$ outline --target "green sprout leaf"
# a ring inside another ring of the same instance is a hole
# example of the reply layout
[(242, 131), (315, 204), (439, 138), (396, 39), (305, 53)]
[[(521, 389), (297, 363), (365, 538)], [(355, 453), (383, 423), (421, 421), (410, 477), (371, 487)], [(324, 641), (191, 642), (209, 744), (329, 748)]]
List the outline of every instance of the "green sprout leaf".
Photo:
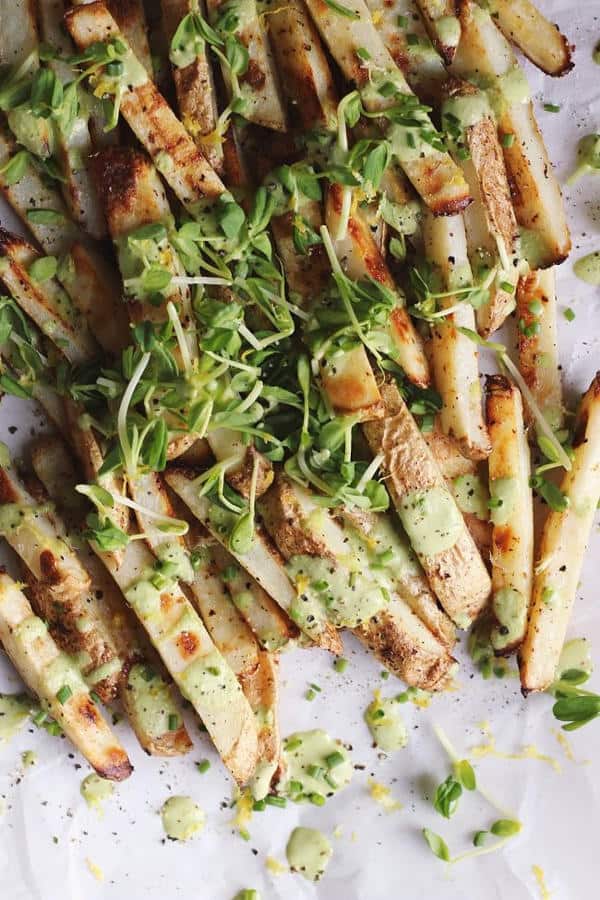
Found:
[(446, 862), (450, 862), (450, 852), (444, 840), (438, 835), (429, 829), (425, 828), (422, 831), (423, 836), (434, 855), (441, 860)]

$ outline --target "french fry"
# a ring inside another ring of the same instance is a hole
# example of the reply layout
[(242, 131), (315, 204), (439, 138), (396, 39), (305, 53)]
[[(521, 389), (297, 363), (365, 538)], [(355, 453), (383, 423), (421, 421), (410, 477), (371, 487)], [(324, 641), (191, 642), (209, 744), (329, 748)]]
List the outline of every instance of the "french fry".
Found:
[[(25, 226), (31, 231), (45, 254), (62, 258), (56, 275), (76, 306), (85, 315), (91, 330), (102, 347), (110, 353), (119, 353), (127, 341), (127, 319), (120, 295), (121, 285), (112, 268), (86, 240), (82, 231), (70, 217), (61, 193), (50, 185), (30, 161), (20, 179), (11, 185), (5, 173), (0, 172), (0, 189)], [(0, 169), (4, 168), (19, 151), (11, 134), (0, 123)], [(48, 210), (57, 213), (56, 221), (34, 221), (28, 216), (29, 210)]]
[(292, 0), (267, 12), (266, 23), (279, 73), (282, 89), (287, 101), (291, 126), (305, 132), (311, 129), (332, 130), (336, 125), (338, 100), (330, 68), (317, 31), (302, 0)]
[(53, 342), (57, 344), (71, 363), (79, 363), (94, 357), (96, 352), (96, 345), (82, 317), (56, 279), (52, 278), (42, 281), (34, 281), (30, 273), (31, 266), (40, 258), (40, 254), (24, 240), (0, 228), (0, 277), (20, 307)]
[(460, 39), (460, 23), (456, 0), (416, 0), (432, 41), (448, 66), (452, 62)]
[(373, 453), (383, 457), (381, 469), (386, 475), (386, 486), (393, 500), (396, 510), (431, 586), (443, 608), (459, 628), (468, 627), (487, 602), (491, 587), (489, 576), (452, 496), (413, 418), (396, 388), (388, 383), (380, 387), (386, 407), (386, 418), (363, 424), (363, 430)]
[[(285, 111), (281, 96), (277, 73), (267, 35), (255, 0), (245, 0), (243, 17), (238, 17), (238, 22), (232, 32), (236, 39), (245, 47), (248, 54), (248, 62), (246, 70), (240, 78), (240, 97), (244, 104), (244, 118), (251, 122), (276, 131), (286, 131), (287, 127)], [(213, 26), (227, 8), (225, 0), (206, 0), (209, 19)], [(222, 66), (223, 78), (231, 93), (231, 88), (228, 67)]]
[(530, 454), (523, 418), (523, 403), (518, 389), (505, 376), (496, 375), (486, 378), (486, 414), (492, 449), (488, 460), (491, 502), (496, 504), (490, 512), (493, 524), (492, 547), (492, 609), (497, 623), (491, 633), (491, 642), (496, 652), (504, 654), (512, 652), (520, 645), (525, 635), (533, 578), (534, 533), (533, 528), (533, 499), (530, 484)]
[[(109, 632), (119, 657), (125, 662), (118, 683), (119, 696), (129, 721), (143, 749), (151, 755), (174, 756), (188, 752), (192, 746), (174, 689), (160, 660), (115, 583), (99, 559), (90, 551), (80, 558), (91, 579), (94, 590), (86, 599)], [(73, 489), (78, 479), (77, 471), (65, 445), (59, 437), (47, 436), (37, 440), (32, 449), (32, 464), (35, 472), (51, 498), (69, 517), (69, 521), (75, 528), (81, 525), (81, 503), (84, 499)], [(181, 724), (176, 728), (171, 728), (175, 716)]]
[[(302, 204), (295, 214), (289, 213), (273, 218), (272, 228), (278, 252), (284, 267), (289, 288), (301, 297), (303, 306), (308, 312), (326, 291), (330, 282), (331, 272), (327, 258), (321, 247), (312, 249), (304, 255), (298, 253), (294, 245), (293, 234), (294, 222), (299, 218), (318, 233), (323, 221), (320, 205), (316, 201), (308, 200)], [(376, 415), (381, 406), (377, 385), (370, 362), (363, 345), (338, 355), (332, 360), (325, 360), (319, 371), (319, 379), (333, 408), (340, 414), (354, 414), (359, 413), (366, 418)]]
[(571, 243), (563, 206), (561, 192), (534, 116), (526, 81), (509, 44), (494, 23), (488, 12), (470, 0), (460, 0), (461, 40), (452, 65), (452, 72), (467, 80), (472, 74), (494, 80), (498, 99), (498, 125), (501, 138), (512, 134), (510, 146), (504, 146), (504, 157), (518, 223), (532, 237), (522, 251), (532, 268), (544, 268), (564, 260), (570, 251)]
[(346, 273), (352, 280), (371, 278), (378, 282), (398, 296), (399, 302), (390, 315), (389, 329), (398, 355), (398, 361), (411, 381), (421, 387), (426, 387), (430, 382), (429, 369), (422, 342), (412, 323), (401, 294), (396, 286), (383, 257), (377, 247), (367, 224), (358, 216), (350, 214), (344, 238), (337, 238), (343, 202), (343, 193), (341, 185), (333, 184), (328, 191), (325, 214), (326, 223), (330, 232), (335, 253)]
[[(203, 48), (198, 47), (195, 59), (190, 62), (186, 59), (180, 60), (176, 52), (171, 52), (171, 66), (179, 111), (183, 123), (215, 170), (221, 175), (224, 165), (222, 144), (215, 130), (217, 125), (218, 113), (216, 93), (211, 64), (204, 44)], [(163, 22), (169, 48), (181, 21), (195, 9), (193, 0), (161, 0)]]
[(298, 629), (280, 607), (252, 576), (238, 565), (235, 559), (219, 544), (215, 542), (211, 549), (211, 557), (222, 578), (226, 583), (228, 591), (236, 607), (256, 637), (263, 649), (274, 652), (286, 646), (296, 639), (299, 633)]
[[(88, 167), (88, 159), (92, 151), (92, 140), (85, 111), (85, 100), (79, 96), (79, 113), (65, 130), (59, 126), (55, 129), (58, 161), (65, 181), (62, 185), (62, 192), (72, 218), (92, 237), (100, 239), (106, 235), (106, 226), (95, 188)], [(37, 5), (39, 16), (41, 39), (65, 57), (73, 55), (73, 44), (63, 28), (64, 5), (61, 0), (39, 0)], [(72, 66), (60, 59), (49, 60), (48, 65), (64, 87), (75, 79), (76, 73)]]
[(69, 657), (61, 653), (47, 631), (44, 622), (34, 615), (27, 598), (8, 575), (0, 573), (0, 639), (8, 656), (29, 688), (38, 696), (44, 707), (59, 724), (67, 736), (101, 777), (119, 782), (129, 777), (133, 769), (125, 751), (112, 733), (89, 694), (87, 687)]
[(2, 41), (0, 45), (0, 66), (19, 66), (36, 50), (39, 43), (39, 38), (34, 5), (28, 0), (0, 0), (0, 18), (2, 22)]
[(519, 231), (512, 203), (502, 150), (493, 113), (484, 93), (470, 83), (454, 80), (445, 86), (447, 95), (441, 114), (450, 127), (458, 127), (469, 155), (455, 153), (454, 158), (462, 170), (474, 201), (463, 213), (470, 260), (474, 268), (497, 266), (499, 271), (489, 287), (490, 299), (477, 310), (477, 325), (484, 338), (500, 327), (515, 305), (514, 285), (520, 269), (519, 248)]
[[(148, 38), (148, 29), (144, 7), (143, 0), (109, 0), (108, 7), (133, 50), (136, 57), (144, 67), (150, 77), (154, 77), (152, 60)], [(72, 5), (78, 5), (77, 0)]]
[(468, 257), (463, 219), (459, 216), (437, 218), (425, 213), (423, 229), (427, 257), (439, 275), (444, 290), (451, 294), (442, 301), (443, 307), (454, 310), (432, 327), (432, 363), (436, 385), (442, 397), (443, 405), (440, 415), (442, 430), (459, 441), (463, 453), (473, 459), (484, 459), (489, 452), (489, 440), (484, 423), (476, 346), (467, 336), (459, 332), (459, 328), (475, 329), (475, 314), (470, 304), (450, 292), (466, 287), (473, 281)]
[[(308, 0), (307, 6), (324, 40), (346, 78), (357, 85), (363, 92), (363, 100), (372, 112), (383, 108), (391, 102), (373, 90), (365, 90), (370, 83), (369, 74), (371, 70), (382, 73), (382, 83), (386, 76), (401, 93), (413, 94), (404, 76), (385, 47), (372, 21), (370, 12), (364, 0), (352, 0), (347, 7), (353, 13), (352, 17), (341, 15), (333, 9), (323, 0)], [(393, 128), (390, 132), (392, 148), (407, 176), (432, 212), (437, 215), (446, 215), (458, 212), (471, 202), (464, 179), (449, 155), (428, 145), (422, 154), (406, 153), (403, 135), (399, 135), (395, 142)], [(369, 54), (367, 65), (358, 51)]]
[(439, 605), (406, 536), (387, 515), (364, 512), (357, 513), (350, 510), (343, 510), (340, 515), (342, 520), (351, 534), (356, 534), (360, 543), (368, 552), (376, 554), (392, 550), (393, 556), (389, 569), (393, 588), (399, 599), (405, 603), (427, 628), (436, 639), (450, 652), (456, 642), (456, 630), (454, 624)]
[[(180, 201), (192, 211), (200, 204), (214, 199), (225, 190), (221, 181), (150, 79), (143, 80), (142, 74), (136, 69), (140, 82), (126, 87), (121, 102), (122, 115), (153, 159)], [(84, 50), (92, 44), (117, 37), (124, 38), (115, 21), (102, 3), (95, 2), (68, 10), (65, 19), (66, 25), (79, 49)], [(131, 53), (130, 62), (140, 64)]]
[(388, 605), (367, 622), (354, 629), (354, 634), (382, 663), (386, 667), (410, 686), (429, 691), (442, 690), (448, 686), (456, 664), (443, 645), (439, 643), (409, 606), (394, 596)]
[(213, 557), (211, 544), (203, 541), (198, 544), (194, 536), (187, 544), (195, 551), (198, 563), (189, 586), (193, 601), (207, 626), (213, 640), (237, 677), (259, 724), (259, 747), (256, 780), (261, 779), (264, 783), (261, 795), (267, 793), (271, 778), (278, 768), (280, 752), (277, 700), (277, 662), (275, 657), (261, 649), (254, 634), (234, 604)]
[(515, 44), (536, 66), (549, 75), (560, 76), (565, 74), (573, 68), (572, 49), (567, 38), (561, 33), (557, 25), (550, 22), (531, 0), (490, 0), (488, 8), (496, 23), (507, 38)]
[[(0, 172), (0, 187), (4, 196), (47, 254), (59, 256), (67, 252), (74, 241), (81, 238), (81, 231), (69, 217), (63, 198), (60, 192), (45, 182), (36, 168), (29, 162), (22, 177), (12, 185), (8, 183), (5, 171)], [(14, 137), (4, 123), (0, 123), (0, 169), (4, 170), (10, 161), (19, 151)], [(27, 216), (27, 209), (49, 209), (58, 214), (55, 221), (48, 223), (31, 221)]]
[(166, 576), (154, 584), (156, 559), (140, 541), (131, 541), (124, 549), (123, 563), (116, 565), (112, 557), (94, 548), (130, 604), (183, 696), (188, 699), (202, 720), (222, 760), (238, 783), (246, 783), (255, 772), (258, 758), (258, 731), (253, 713), (233, 672), (215, 646), (195, 609), (174, 580)]
[(544, 525), (535, 572), (532, 602), (525, 639), (520, 652), (521, 685), (524, 693), (545, 690), (554, 680), (577, 588), (586, 547), (600, 496), (600, 372), (595, 377), (582, 400), (576, 423), (573, 443), (574, 453), (571, 471), (564, 473), (560, 489), (568, 499), (569, 505), (563, 512), (550, 511)]
[[(529, 272), (519, 280), (517, 291), (517, 344), (519, 368), (538, 405), (554, 431), (562, 426), (564, 414), (563, 397), (558, 350), (557, 319), (557, 307), (554, 268)], [(526, 410), (528, 421), (532, 421), (530, 413)]]
[(51, 598), (56, 604), (77, 610), (73, 614), (85, 615), (85, 605), (82, 597), (90, 588), (90, 579), (75, 553), (58, 534), (48, 515), (35, 502), (14, 472), (8, 468), (0, 468), (0, 502), (2, 506), (2, 534), (33, 575), (47, 587)]
[[(319, 616), (319, 603), (326, 602), (328, 616), (338, 624), (352, 627), (357, 636), (381, 658), (391, 670), (408, 683), (427, 689), (433, 689), (444, 677), (453, 663), (446, 646), (435, 637), (404, 600), (400, 592), (389, 601), (380, 602), (385, 596), (382, 586), (369, 568), (364, 547), (352, 540), (337, 522), (316, 505), (307, 492), (284, 477), (278, 476), (273, 486), (259, 504), (265, 524), (283, 555), (296, 573), (296, 582), (313, 602), (310, 607), (312, 615)], [(390, 536), (386, 530), (381, 537), (381, 544), (387, 549)], [(326, 585), (324, 596), (313, 585), (324, 581)], [(394, 582), (392, 590), (400, 585)]]
[[(195, 472), (178, 467), (171, 467), (165, 475), (168, 484), (187, 506), (193, 514), (218, 541), (229, 550), (239, 563), (280, 606), (293, 619), (301, 612), (303, 604), (302, 594), (297, 592), (285, 569), (284, 560), (264, 530), (260, 526), (256, 529), (253, 543), (249, 551), (242, 553), (237, 552), (228, 546), (228, 539), (222, 526), (218, 525), (217, 512), (208, 497), (200, 496), (195, 481)], [(319, 646), (337, 653), (341, 651), (342, 645), (336, 629), (330, 623), (315, 621), (312, 625), (302, 622), (303, 629), (312, 640)]]
[(373, 22), (387, 49), (397, 65), (401, 69), (413, 91), (423, 100), (431, 103), (439, 101), (442, 86), (447, 76), (443, 60), (433, 47), (423, 20), (417, 11), (414, 0), (367, 0), (367, 5), (371, 13)]

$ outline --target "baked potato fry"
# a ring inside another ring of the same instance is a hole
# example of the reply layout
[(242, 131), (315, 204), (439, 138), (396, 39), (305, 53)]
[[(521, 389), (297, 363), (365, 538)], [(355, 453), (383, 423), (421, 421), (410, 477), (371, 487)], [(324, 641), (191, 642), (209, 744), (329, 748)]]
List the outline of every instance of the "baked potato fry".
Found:
[(561, 33), (557, 25), (551, 23), (531, 0), (490, 0), (488, 8), (496, 23), (507, 39), (516, 45), (536, 66), (549, 75), (560, 76), (565, 74), (573, 67), (572, 50), (567, 38)]
[[(184, 723), (178, 698), (163, 666), (116, 584), (98, 558), (91, 550), (84, 555), (81, 550), (81, 562), (90, 576), (94, 590), (85, 597), (88, 607), (107, 629), (118, 654), (124, 664), (119, 674), (118, 687), (119, 697), (132, 728), (142, 748), (151, 755), (170, 756), (180, 755), (189, 751), (192, 745)], [(33, 468), (48, 494), (75, 527), (81, 524), (83, 498), (74, 489), (79, 476), (64, 442), (58, 437), (48, 436), (36, 440), (31, 453)], [(174, 716), (180, 723), (177, 728), (171, 728)]]
[(172, 46), (173, 39), (180, 25), (186, 16), (193, 12), (196, 6), (193, 0), (161, 0), (162, 18), (170, 53), (170, 62), (177, 98), (179, 112), (183, 123), (215, 170), (221, 175), (224, 163), (222, 142), (219, 135), (215, 133), (218, 117), (216, 91), (211, 63), (208, 57), (206, 44), (196, 47), (195, 57), (188, 62), (188, 54), (178, 53), (177, 48)]
[(312, 129), (331, 130), (336, 126), (338, 100), (329, 64), (314, 24), (309, 15), (303, 0), (290, 0), (284, 4), (268, 11), (266, 21), (283, 93), (287, 101), (291, 126), (305, 132)]
[(452, 62), (459, 42), (461, 34), (457, 0), (417, 0), (418, 7), (422, 15), (433, 44), (448, 65)]
[(475, 313), (469, 302), (451, 292), (460, 290), (472, 283), (472, 274), (468, 258), (464, 223), (461, 216), (437, 218), (425, 213), (423, 228), (426, 255), (441, 280), (442, 290), (450, 294), (442, 300), (442, 307), (453, 310), (432, 326), (432, 365), (435, 383), (443, 401), (440, 419), (443, 432), (459, 441), (463, 454), (474, 459), (484, 459), (489, 453), (489, 441), (482, 412), (482, 398), (479, 380), (478, 357), (476, 346), (459, 328), (475, 329)]
[(384, 258), (378, 248), (367, 224), (359, 215), (350, 214), (344, 237), (339, 237), (339, 225), (343, 204), (343, 190), (341, 185), (333, 184), (328, 191), (325, 212), (325, 220), (331, 236), (336, 256), (345, 272), (352, 280), (373, 279), (395, 294), (399, 302), (392, 312), (388, 326), (398, 355), (398, 361), (409, 379), (418, 386), (425, 387), (430, 384), (430, 373), (421, 338), (415, 329), (405, 306), (404, 298), (396, 286)]
[(1, 533), (35, 578), (47, 588), (51, 600), (59, 606), (71, 609), (74, 617), (85, 615), (85, 602), (83, 598), (90, 588), (90, 578), (75, 553), (64, 539), (59, 536), (48, 513), (36, 503), (12, 469), (0, 467)]
[[(78, 87), (78, 113), (66, 128), (59, 126), (55, 129), (56, 141), (56, 153), (64, 181), (61, 186), (63, 195), (71, 217), (93, 238), (102, 239), (106, 234), (106, 225), (88, 166), (88, 160), (93, 148), (85, 102)], [(63, 28), (64, 5), (62, 0), (38, 0), (37, 7), (41, 40), (67, 58), (73, 54), (73, 44)], [(74, 68), (62, 59), (52, 59), (46, 64), (64, 87), (75, 79), (76, 75)]]
[(232, 670), (215, 646), (198, 614), (175, 580), (158, 574), (156, 559), (140, 541), (130, 541), (124, 551), (123, 562), (117, 566), (112, 557), (95, 549), (143, 626), (178, 688), (198, 713), (224, 763), (238, 783), (245, 784), (254, 774), (258, 759), (258, 732), (254, 715)]
[(492, 645), (497, 653), (506, 654), (514, 651), (521, 643), (525, 634), (533, 580), (534, 542), (533, 499), (530, 483), (530, 455), (523, 415), (523, 404), (519, 390), (504, 375), (487, 376), (486, 387), (486, 418), (491, 441), (491, 452), (488, 459), (490, 491), (491, 517), (493, 525), (491, 558), (492, 562), (492, 610), (497, 622), (490, 635)]
[(414, 0), (366, 0), (373, 22), (386, 48), (403, 74), (412, 89), (420, 99), (430, 103), (438, 102), (442, 86), (448, 76), (441, 56), (434, 50), (423, 19), (418, 13)]
[(403, 526), (433, 590), (445, 611), (459, 628), (466, 628), (477, 616), (488, 600), (491, 588), (489, 575), (453, 498), (413, 418), (396, 388), (390, 384), (383, 384), (381, 390), (386, 407), (386, 418), (362, 424), (363, 430), (374, 455), (383, 455), (381, 470), (386, 474), (386, 485)]
[(43, 707), (59, 724), (67, 736), (101, 777), (115, 781), (122, 781), (132, 773), (133, 768), (125, 751), (113, 734), (90, 695), (78, 671), (67, 655), (60, 652), (47, 631), (44, 622), (34, 614), (28, 600), (13, 580), (6, 574), (0, 572), (0, 642), (26, 684), (39, 698)]
[[(352, 12), (352, 16), (341, 15), (323, 0), (308, 0), (307, 6), (326, 44), (347, 79), (356, 84), (363, 94), (363, 100), (372, 112), (383, 108), (391, 103), (374, 90), (365, 91), (370, 82), (369, 71), (378, 71), (389, 78), (401, 93), (413, 94), (404, 76), (385, 47), (373, 23), (369, 9), (363, 0), (352, 0), (347, 7)], [(460, 211), (471, 202), (464, 178), (448, 154), (429, 145), (419, 154), (405, 152), (404, 136), (390, 130), (392, 149), (409, 179), (428, 207), (437, 215), (445, 215)], [(357, 51), (368, 54), (368, 66)]]
[(20, 66), (32, 52), (36, 51), (39, 43), (39, 37), (34, 6), (30, 0), (0, 0), (0, 18), (2, 22), (2, 41), (0, 45), (0, 66)]
[[(554, 268), (529, 272), (519, 280), (517, 291), (517, 345), (519, 368), (528, 387), (551, 427), (555, 430), (561, 428), (564, 414), (562, 385), (558, 352), (557, 317), (557, 305)], [(528, 422), (533, 421), (526, 407)]]
[[(256, 529), (253, 543), (249, 551), (239, 554), (229, 547), (228, 536), (217, 522), (217, 511), (207, 497), (199, 495), (199, 490), (195, 480), (197, 473), (178, 467), (171, 467), (166, 473), (166, 481), (199, 521), (236, 559), (239, 563), (280, 606), (295, 621), (294, 612), (302, 610), (302, 594), (297, 592), (286, 570), (283, 558), (266, 533), (260, 526)], [(335, 628), (327, 622), (315, 621), (312, 626), (304, 622), (300, 623), (308, 636), (319, 646), (337, 653), (342, 649), (341, 641)]]
[(467, 80), (474, 75), (492, 80), (498, 101), (498, 126), (501, 139), (508, 135), (513, 136), (503, 142), (504, 158), (512, 194), (514, 210), (520, 226), (533, 234), (527, 250), (523, 247), (523, 253), (532, 268), (544, 268), (564, 260), (570, 251), (571, 243), (563, 205), (561, 192), (535, 119), (526, 81), (510, 46), (487, 12), (471, 0), (460, 0), (461, 40), (451, 68), (453, 73)]
[(563, 512), (550, 510), (544, 525), (535, 572), (532, 603), (525, 638), (520, 653), (521, 686), (524, 693), (546, 690), (554, 679), (576, 593), (585, 551), (600, 496), (600, 373), (595, 376), (583, 398), (576, 421), (573, 444), (574, 454), (571, 471), (564, 473), (560, 488), (570, 503)]
[[(231, 101), (239, 96), (244, 105), (243, 118), (260, 126), (282, 132), (287, 130), (286, 114), (282, 99), (278, 76), (265, 27), (256, 0), (244, 0), (243, 15), (238, 15), (236, 24), (227, 31), (245, 47), (248, 57), (246, 69), (239, 79), (239, 93), (234, 93), (228, 68), (222, 67), (223, 78), (229, 90)], [(222, 16), (227, 13), (227, 0), (206, 0), (209, 20), (214, 27)]]
[(78, 364), (96, 356), (97, 346), (82, 316), (56, 279), (35, 280), (35, 264), (42, 256), (23, 239), (0, 228), (0, 277), (24, 313), (30, 317), (44, 334), (57, 344), (69, 361)]
[[(121, 102), (121, 113), (151, 157), (182, 204), (192, 211), (204, 202), (212, 200), (225, 190), (223, 184), (149, 77), (144, 80), (140, 70), (136, 69), (139, 77), (135, 85), (125, 86)], [(82, 50), (97, 42), (103, 42), (118, 37), (125, 42), (116, 22), (102, 3), (94, 2), (68, 11), (64, 20), (78, 48)], [(134, 68), (141, 65), (130, 52), (129, 60)]]

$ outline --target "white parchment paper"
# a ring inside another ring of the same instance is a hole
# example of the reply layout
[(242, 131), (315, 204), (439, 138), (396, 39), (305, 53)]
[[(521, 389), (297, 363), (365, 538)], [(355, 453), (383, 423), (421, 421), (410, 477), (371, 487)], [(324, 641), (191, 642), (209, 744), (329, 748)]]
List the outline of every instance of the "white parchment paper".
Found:
[[(264, 900), (382, 900), (405, 897), (415, 900), (526, 900), (544, 896), (531, 867), (540, 866), (553, 900), (587, 900), (598, 896), (600, 877), (600, 721), (570, 736), (571, 755), (559, 742), (549, 696), (520, 697), (517, 679), (483, 681), (462, 653), (456, 692), (435, 699), (426, 710), (406, 703), (402, 708), (410, 733), (409, 747), (386, 758), (373, 749), (362, 716), (377, 687), (388, 697), (402, 689), (396, 679), (381, 680), (379, 665), (349, 636), (344, 649), (350, 663), (344, 675), (334, 672), (330, 656), (317, 650), (295, 650), (283, 655), (281, 666), (281, 732), (321, 727), (350, 744), (357, 769), (351, 786), (322, 807), (289, 804), (285, 810), (269, 807), (247, 825), (251, 838), (245, 842), (232, 824), (232, 786), (208, 740), (190, 719), (195, 748), (185, 759), (167, 761), (145, 757), (123, 723), (116, 727), (136, 766), (133, 777), (117, 788), (102, 817), (87, 808), (78, 791), (89, 767), (64, 739), (54, 738), (28, 724), (12, 742), (0, 746), (0, 899), (9, 900), (231, 900), (242, 887), (256, 887)], [(592, 48), (600, 38), (600, 0), (538, 0), (576, 45), (575, 70), (563, 79), (546, 78), (527, 65), (540, 123), (561, 182), (573, 166), (577, 139), (600, 126), (600, 68), (592, 63)], [(557, 273), (560, 308), (572, 307), (577, 317), (570, 324), (559, 314), (561, 356), (567, 393), (582, 392), (600, 364), (600, 290), (586, 286), (572, 275), (572, 260), (600, 247), (600, 178), (587, 178), (565, 194), (573, 235), (573, 255)], [(522, 755), (523, 747), (536, 746), (534, 756), (512, 760), (488, 754), (474, 759), (478, 781), (524, 824), (523, 832), (502, 851), (448, 867), (431, 855), (421, 836), (424, 825), (443, 835), (454, 855), (470, 848), (473, 831), (488, 827), (498, 815), (479, 795), (464, 795), (457, 814), (448, 822), (432, 811), (431, 789), (449, 773), (448, 762), (432, 731), (433, 723), (441, 724), (461, 754), (490, 741), (484, 722), (488, 721), (499, 753)], [(330, 835), (335, 854), (323, 880), (315, 886), (290, 873), (274, 874), (264, 865), (268, 856), (285, 864), (286, 839), (297, 824), (317, 827)], [(571, 636), (588, 635), (600, 665), (599, 537), (596, 523), (570, 631)], [(172, 793), (190, 794), (207, 813), (206, 829), (186, 846), (164, 840), (158, 809)], [(39, 425), (39, 416), (10, 397), (0, 405), (0, 435), (18, 455)], [(371, 778), (386, 786), (403, 807), (388, 813), (371, 798), (368, 783)], [(4, 659), (0, 659), (0, 691), (18, 691), (19, 681)], [(29, 748), (37, 751), (38, 765), (23, 771), (20, 754)], [(323, 688), (312, 703), (303, 698), (310, 680)], [(212, 761), (208, 773), (199, 775), (193, 763), (206, 757)], [(561, 105), (558, 115), (543, 111), (543, 101)], [(2, 205), (1, 223), (14, 228), (14, 220)], [(600, 688), (599, 674), (590, 683)]]

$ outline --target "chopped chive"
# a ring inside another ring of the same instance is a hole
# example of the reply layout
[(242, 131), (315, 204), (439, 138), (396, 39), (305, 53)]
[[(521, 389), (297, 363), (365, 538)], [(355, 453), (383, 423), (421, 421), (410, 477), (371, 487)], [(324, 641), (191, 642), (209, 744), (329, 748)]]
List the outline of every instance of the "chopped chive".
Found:
[(528, 305), (529, 311), (534, 315), (538, 316), (542, 313), (543, 305), (540, 300), (535, 300), (531, 301)]
[(63, 706), (72, 695), (72, 690), (70, 686), (65, 684), (59, 690), (56, 695), (57, 701)]
[(506, 148), (511, 147), (514, 143), (515, 139), (515, 135), (512, 133), (504, 133), (501, 138), (501, 142), (502, 146)]
[(47, 726), (45, 726), (48, 733), (52, 736), (62, 736), (62, 729), (60, 725), (54, 721), (50, 721)]
[(380, 673), (380, 677), (385, 680), (389, 679), (390, 675), (389, 671), (385, 670), (382, 670)]
[(272, 806), (280, 808), (286, 808), (286, 798), (275, 795), (268, 795), (265, 799), (266, 804)]
[(320, 686), (314, 683), (310, 683), (310, 687), (317, 692), (321, 692), (322, 690)]
[(303, 790), (303, 784), (296, 780), (291, 780), (289, 783), (288, 788), (291, 793), (301, 793)]
[(468, 160), (470, 157), (470, 151), (465, 147), (458, 147), (456, 152), (459, 159), (463, 160)]
[(64, 215), (61, 213), (51, 209), (38, 208), (27, 210), (26, 214), (27, 220), (35, 224), (46, 225), (54, 225), (64, 223), (65, 219)]
[(544, 103), (543, 105), (543, 109), (548, 112), (557, 113), (559, 112), (561, 108), (560, 105), (555, 104), (551, 103)]
[(90, 697), (94, 703), (98, 704), (102, 703), (98, 695), (95, 691), (90, 691)]
[(408, 702), (409, 698), (409, 696), (407, 692), (406, 691), (399, 694), (394, 698), (396, 702), (400, 703), (404, 703)]
[(413, 33), (411, 33), (406, 35), (406, 41), (408, 46), (418, 46), (420, 42), (419, 36)]
[(198, 772), (202, 774), (206, 773), (210, 767), (210, 762), (208, 759), (204, 759), (199, 762), (196, 765)]
[(496, 497), (490, 497), (488, 501), (488, 507), (491, 509), (500, 508), (503, 504), (502, 498)]
[(344, 762), (344, 757), (342, 753), (338, 751), (336, 751), (325, 757), (325, 762), (328, 768), (331, 769), (336, 767)]
[(370, 718), (376, 720), (384, 717), (385, 713), (383, 709), (379, 708), (377, 708), (372, 711), (370, 715)]
[(575, 313), (572, 308), (568, 307), (563, 312), (564, 317), (568, 322), (572, 322), (575, 318)]
[(325, 782), (334, 790), (337, 790), (339, 786), (337, 782), (332, 777), (330, 774), (326, 774), (324, 778)]
[(207, 666), (207, 671), (211, 674), (217, 677), (220, 673), (220, 668), (216, 666), (209, 666), (208, 668)]
[(142, 672), (142, 676), (145, 682), (149, 682), (155, 677), (155, 673), (153, 669), (149, 666), (145, 666)]
[(326, 803), (326, 798), (322, 795), (318, 793), (312, 793), (309, 795), (309, 799), (312, 804), (318, 806), (322, 806)]
[(369, 61), (371, 58), (371, 54), (366, 48), (360, 47), (355, 51), (357, 56), (364, 61)]
[(317, 695), (315, 691), (311, 689), (310, 689), (306, 691), (304, 696), (307, 701), (313, 701), (316, 697)]
[(294, 738), (288, 740), (285, 745), (285, 750), (290, 751), (296, 749), (302, 745), (302, 739), (298, 737)]
[(513, 283), (506, 281), (500, 281), (500, 289), (510, 294), (514, 293), (515, 287)]
[(315, 764), (312, 764), (307, 767), (307, 771), (310, 776), (316, 779), (322, 776), (324, 772), (324, 768)]
[(488, 831), (484, 830), (480, 830), (475, 833), (473, 839), (473, 844), (475, 847), (479, 847), (483, 845), (489, 833)]
[(176, 731), (179, 726), (179, 719), (178, 715), (174, 714), (170, 714), (168, 718), (168, 727), (169, 731)]
[(47, 719), (47, 715), (45, 711), (39, 710), (32, 719), (33, 722), (36, 726), (41, 727)]
[(347, 669), (348, 664), (348, 660), (342, 657), (340, 657), (333, 661), (333, 667), (335, 671), (341, 674)]
[(254, 801), (252, 809), (254, 810), (252, 811), (264, 811), (266, 807), (266, 803), (265, 799), (260, 799), (262, 800), (258, 800)]
[(397, 18), (397, 26), (401, 28), (403, 28), (407, 27), (409, 21), (407, 16), (403, 15), (398, 15)]
[(313, 589), (320, 592), (329, 589), (329, 584), (326, 580), (322, 579), (314, 582), (312, 584)]
[(118, 60), (115, 60), (108, 63), (105, 68), (106, 75), (113, 77), (117, 77), (123, 74), (124, 70), (124, 65), (122, 61)]
[(251, 836), (249, 832), (246, 828), (240, 828), (238, 831), (240, 837), (245, 841), (249, 841), (251, 837)]

